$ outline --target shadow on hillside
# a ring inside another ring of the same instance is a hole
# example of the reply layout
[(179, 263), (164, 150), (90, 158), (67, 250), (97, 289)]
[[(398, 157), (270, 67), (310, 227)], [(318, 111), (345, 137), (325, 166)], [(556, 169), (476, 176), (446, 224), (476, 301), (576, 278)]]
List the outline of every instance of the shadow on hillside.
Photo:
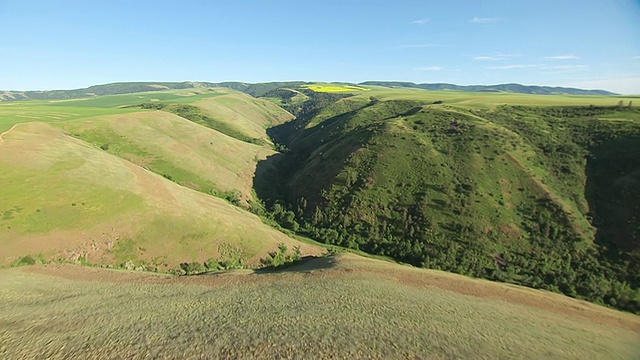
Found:
[(616, 257), (619, 251), (631, 253), (640, 249), (640, 217), (640, 163), (640, 136), (627, 136), (604, 142), (591, 151), (591, 157), (587, 159), (586, 170), (587, 180), (585, 188), (585, 197), (588, 202), (593, 225), (597, 228), (596, 242), (609, 250), (608, 256)]
[(255, 191), (258, 198), (266, 204), (270, 204), (273, 200), (278, 199), (285, 184), (280, 173), (281, 170), (279, 169), (281, 161), (285, 158), (285, 155), (281, 153), (277, 153), (267, 157), (266, 159), (259, 161), (256, 165), (256, 169), (253, 181), (253, 188)]
[(254, 270), (255, 274), (292, 273), (300, 273), (333, 268), (337, 265), (337, 260), (335, 256), (322, 257), (310, 256), (304, 256), (301, 260), (291, 263), (276, 267), (267, 267)]

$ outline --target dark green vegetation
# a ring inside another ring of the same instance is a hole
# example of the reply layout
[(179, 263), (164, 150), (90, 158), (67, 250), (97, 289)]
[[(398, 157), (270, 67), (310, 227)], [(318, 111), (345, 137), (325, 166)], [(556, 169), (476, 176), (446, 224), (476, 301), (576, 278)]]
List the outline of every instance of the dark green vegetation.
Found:
[(285, 151), (259, 163), (254, 188), (280, 224), (324, 242), (388, 256), (410, 264), (545, 289), (634, 312), (640, 312), (640, 110), (611, 98), (611, 106), (498, 106), (487, 109), (460, 107), (429, 101), (395, 99), (381, 100), (373, 96), (323, 93), (299, 89), (308, 99), (289, 102), (297, 95), (290, 90), (269, 92), (266, 97), (281, 97), (280, 102), (298, 119), (268, 130), (272, 138)]

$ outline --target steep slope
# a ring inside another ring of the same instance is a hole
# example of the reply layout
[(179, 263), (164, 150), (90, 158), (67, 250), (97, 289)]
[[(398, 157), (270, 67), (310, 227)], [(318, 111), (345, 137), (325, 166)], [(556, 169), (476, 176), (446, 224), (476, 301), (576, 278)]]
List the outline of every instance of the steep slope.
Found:
[(238, 140), (170, 113), (161, 111), (146, 111), (121, 115), (113, 115), (96, 117), (55, 124), (67, 132), (98, 147), (102, 146), (109, 152), (162, 175), (182, 185), (210, 194), (224, 196), (225, 192), (230, 196), (236, 190), (244, 201), (252, 198), (252, 185), (256, 162), (274, 153), (270, 149)]
[(247, 137), (261, 140), (268, 143), (270, 140), (266, 132), (266, 128), (278, 125), (293, 119), (293, 116), (269, 101), (254, 98), (248, 95), (239, 93), (232, 93), (232, 94), (204, 99), (193, 103), (193, 105), (203, 109), (205, 114), (235, 130)]
[[(390, 256), (413, 264), (528, 285), (640, 311), (640, 279), (637, 205), (640, 201), (636, 179), (640, 164), (637, 159), (640, 148), (640, 120), (637, 109), (622, 107), (498, 107), (490, 110), (468, 109), (413, 100), (399, 100), (390, 95), (390, 100), (371, 99), (363, 103), (361, 97), (343, 99), (321, 110), (269, 131), (290, 150), (259, 165), (256, 187), (258, 193), (272, 205), (282, 223), (292, 228), (298, 228), (323, 241)], [(281, 184), (278, 189), (267, 184)]]
[(0, 270), (0, 319), (0, 356), (7, 359), (42, 357), (54, 359), (75, 358), (134, 358), (138, 357), (189, 358), (321, 358), (512, 359), (635, 359), (639, 349), (640, 318), (555, 294), (434, 271), (414, 268), (346, 255), (306, 261), (283, 272), (269, 273), (234, 272), (209, 276), (182, 277), (55, 265)]
[[(0, 243), (2, 247), (1, 264), (7, 264), (24, 255), (87, 261), (96, 264), (120, 264), (127, 261), (166, 268), (177, 268), (179, 263), (185, 261), (202, 261), (232, 252), (248, 261), (254, 262), (276, 248), (278, 243), (286, 243), (291, 248), (299, 243), (263, 224), (259, 218), (221, 200), (180, 186), (127, 161), (72, 137), (47, 124), (34, 122), (15, 126), (10, 132), (3, 134), (0, 146), (0, 182), (2, 189), (0, 196)], [(302, 244), (303, 252), (318, 253), (314, 247)]]

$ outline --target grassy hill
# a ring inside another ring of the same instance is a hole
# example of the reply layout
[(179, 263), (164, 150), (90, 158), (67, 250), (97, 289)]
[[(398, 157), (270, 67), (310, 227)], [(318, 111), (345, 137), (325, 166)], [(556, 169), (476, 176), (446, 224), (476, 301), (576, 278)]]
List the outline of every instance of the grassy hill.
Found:
[[(0, 104), (0, 131), (5, 131), (18, 123), (34, 121), (47, 122), (97, 146), (105, 146), (110, 152), (186, 186), (207, 193), (234, 200), (246, 201), (252, 198), (252, 179), (256, 162), (273, 153), (265, 128), (290, 120), (293, 116), (267, 100), (253, 98), (235, 90), (220, 88), (193, 88), (187, 89), (101, 96), (75, 100), (10, 102)], [(167, 111), (153, 111), (159, 108)]]
[(266, 100), (254, 98), (248, 95), (239, 93), (233, 93), (224, 96), (208, 98), (194, 102), (193, 105), (202, 109), (205, 115), (208, 115), (215, 120), (225, 124), (236, 131), (249, 138), (261, 140), (265, 142), (271, 142), (266, 132), (267, 128), (278, 125), (293, 119), (292, 115), (284, 111), (276, 105)]
[(349, 358), (484, 359), (488, 358), (565, 359), (635, 359), (639, 352), (639, 317), (550, 293), (429, 270), (419, 269), (348, 255), (340, 256), (308, 260), (283, 272), (235, 272), (213, 275), (182, 277), (57, 265), (0, 270), (0, 318), (0, 356), (6, 359), (42, 357), (57, 359), (74, 357), (129, 358), (143, 357), (190, 358)]
[[(297, 242), (263, 224), (259, 218), (227, 203), (223, 200), (183, 187), (99, 148), (72, 137), (64, 132), (45, 123), (33, 122), (17, 125), (3, 135), (0, 145), (0, 182), (3, 188), (0, 198), (0, 241), (3, 249), (0, 263), (5, 265), (22, 256), (40, 256), (46, 259), (80, 260), (96, 264), (120, 264), (130, 260), (137, 264), (145, 264), (161, 268), (176, 268), (182, 261), (200, 261), (221, 256), (230, 249), (247, 262), (255, 262), (282, 243), (288, 244), (291, 249)], [(181, 136), (189, 136), (187, 143), (206, 134), (192, 134), (189, 121), (174, 121), (169, 115), (152, 117), (153, 113), (144, 113), (144, 117), (137, 119), (149, 128), (126, 125), (119, 119), (94, 119), (85, 123), (77, 122), (75, 130), (90, 132), (96, 126), (107, 135), (109, 131), (128, 131), (127, 137), (150, 132), (155, 135), (163, 133), (155, 129), (174, 128), (173, 133), (157, 140), (161, 145), (178, 146), (174, 151), (185, 153), (185, 147), (177, 143)], [(121, 142), (115, 151), (135, 153), (137, 142), (132, 141), (128, 149)], [(311, 245), (302, 245), (303, 252), (319, 252)], [(106, 127), (99, 128), (102, 121), (107, 123)]]
[(640, 151), (640, 111), (627, 105), (632, 98), (503, 94), (478, 94), (370, 87), (370, 91), (339, 94), (333, 88), (328, 92), (305, 92), (310, 97), (295, 121), (270, 129), (271, 136), (289, 150), (260, 164), (256, 181), (257, 193), (270, 204), (283, 224), (327, 242), (389, 256), (418, 265), (547, 289), (640, 312), (640, 207), (639, 155)]
[(202, 126), (170, 113), (161, 111), (146, 111), (120, 115), (97, 116), (80, 120), (56, 123), (56, 126), (78, 138), (100, 147), (104, 147), (109, 152), (166, 177), (180, 184), (205, 193), (231, 197), (237, 191), (243, 200), (252, 199), (252, 185), (256, 162), (274, 153), (270, 148), (247, 143)]

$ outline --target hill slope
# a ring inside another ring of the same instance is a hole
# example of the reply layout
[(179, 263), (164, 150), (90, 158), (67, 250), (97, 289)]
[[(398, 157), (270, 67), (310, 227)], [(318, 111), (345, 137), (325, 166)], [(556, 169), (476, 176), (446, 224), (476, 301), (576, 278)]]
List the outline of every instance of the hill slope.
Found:
[(109, 152), (162, 175), (180, 184), (205, 193), (223, 196), (226, 192), (230, 197), (234, 191), (239, 191), (242, 199), (247, 200), (252, 198), (252, 183), (256, 162), (273, 153), (270, 149), (238, 140), (170, 113), (161, 111), (146, 111), (119, 115), (110, 115), (57, 123), (55, 125), (76, 137), (93, 144), (97, 147), (103, 146)]
[(639, 193), (640, 111), (626, 106), (610, 107), (534, 107), (494, 106), (487, 109), (461, 107), (421, 100), (417, 92), (407, 99), (388, 90), (384, 99), (367, 95), (345, 98), (299, 114), (295, 121), (269, 130), (274, 139), (290, 150), (259, 164), (256, 180), (257, 193), (272, 205), (282, 224), (305, 232), (326, 242), (390, 256), (413, 264), (548, 289), (640, 312), (640, 246)]
[(208, 276), (181, 277), (84, 268), (65, 265), (0, 270), (0, 318), (0, 356), (7, 359), (29, 358), (41, 356), (54, 359), (74, 357), (129, 358), (135, 357), (200, 358), (384, 358), (483, 359), (487, 358), (572, 359), (633, 359), (639, 352), (640, 321), (638, 317), (549, 293), (489, 282), (435, 271), (416, 269), (350, 255), (309, 260), (284, 272), (270, 273), (235, 272)]
[[(276, 248), (278, 243), (286, 243), (291, 248), (299, 243), (263, 224), (259, 218), (221, 200), (180, 186), (131, 163), (74, 138), (47, 124), (33, 122), (17, 125), (10, 131), (3, 134), (0, 146), (0, 182), (4, 188), (0, 195), (0, 241), (3, 249), (0, 264), (8, 264), (20, 256), (41, 254), (45, 258), (81, 259), (96, 264), (120, 264), (129, 260), (162, 268), (176, 268), (182, 261), (203, 261), (212, 257), (219, 257), (223, 249), (231, 249), (245, 260), (254, 262)], [(303, 252), (318, 253), (314, 246), (302, 245)]]

